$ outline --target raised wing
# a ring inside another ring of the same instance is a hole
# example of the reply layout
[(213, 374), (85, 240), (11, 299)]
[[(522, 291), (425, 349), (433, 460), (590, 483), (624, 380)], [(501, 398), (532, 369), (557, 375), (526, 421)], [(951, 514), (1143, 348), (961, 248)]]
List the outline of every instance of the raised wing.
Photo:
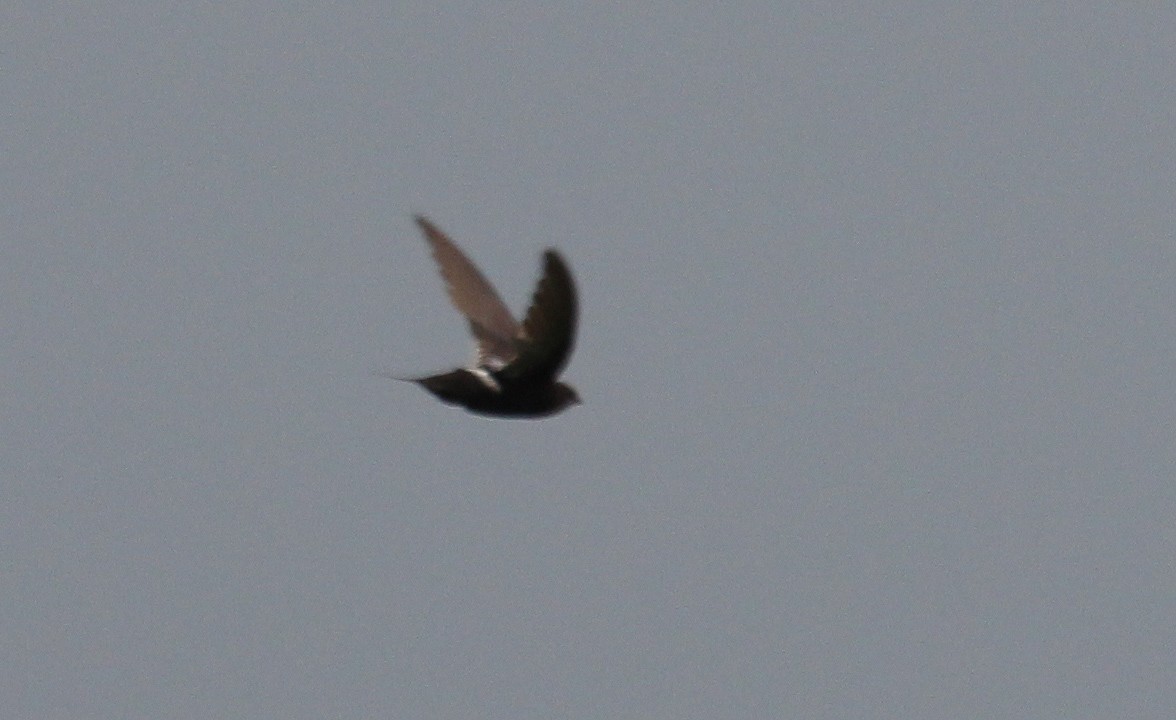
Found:
[(576, 288), (568, 265), (556, 251), (550, 249), (545, 252), (543, 274), (535, 290), (531, 304), (518, 335), (518, 357), (500, 372), (501, 376), (507, 379), (519, 381), (553, 381), (566, 365), (574, 347), (578, 318), (578, 306)]
[(510, 363), (517, 355), (516, 337), (521, 333), (519, 326), (493, 287), (475, 266), (448, 237), (423, 216), (416, 216), (415, 220), (431, 247), (433, 256), (439, 267), (452, 303), (467, 319), (476, 341), (479, 363), (500, 366)]

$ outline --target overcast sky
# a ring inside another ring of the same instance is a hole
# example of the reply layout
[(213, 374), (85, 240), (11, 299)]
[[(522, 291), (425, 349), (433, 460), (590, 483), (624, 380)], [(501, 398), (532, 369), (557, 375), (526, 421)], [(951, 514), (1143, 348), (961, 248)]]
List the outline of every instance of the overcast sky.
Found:
[[(5, 718), (678, 718), (1166, 718), (1176, 713), (1176, 12), (1168, 4), (998, 3), (454, 4), (398, 10), (395, 3), (7, 3), (0, 12), (0, 331), (0, 700)], [(480, 265), (517, 314), (525, 308), (546, 246), (568, 258), (581, 288), (582, 334), (566, 375), (586, 402), (546, 421), (488, 420), (442, 404), (416, 387), (374, 376), (442, 371), (468, 361), (471, 343), (410, 217), (426, 213)]]

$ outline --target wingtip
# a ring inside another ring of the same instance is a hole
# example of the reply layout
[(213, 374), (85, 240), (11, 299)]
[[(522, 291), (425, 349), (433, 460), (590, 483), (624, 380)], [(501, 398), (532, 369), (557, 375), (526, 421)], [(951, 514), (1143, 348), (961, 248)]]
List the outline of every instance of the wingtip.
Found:
[(418, 382), (419, 378), (404, 377), (396, 375), (386, 371), (373, 370), (372, 375), (381, 378), (404, 382)]
[(556, 249), (552, 247), (549, 247), (544, 250), (543, 256), (545, 265), (557, 265), (562, 267), (570, 275), (570, 266), (565, 257)]

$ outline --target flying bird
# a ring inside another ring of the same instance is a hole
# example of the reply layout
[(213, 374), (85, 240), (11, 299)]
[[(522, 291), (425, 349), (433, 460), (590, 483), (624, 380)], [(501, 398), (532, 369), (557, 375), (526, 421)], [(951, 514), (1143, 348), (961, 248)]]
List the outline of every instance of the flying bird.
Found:
[(520, 325), (480, 271), (445, 234), (423, 216), (414, 217), (430, 247), (455, 308), (465, 316), (476, 344), (476, 356), (471, 366), (432, 376), (399, 379), (416, 383), (446, 403), (461, 406), (472, 412), (489, 416), (531, 418), (551, 416), (581, 401), (574, 388), (557, 380), (571, 355), (575, 341), (578, 312), (576, 287), (567, 263), (553, 248), (544, 252), (542, 273), (523, 321)]

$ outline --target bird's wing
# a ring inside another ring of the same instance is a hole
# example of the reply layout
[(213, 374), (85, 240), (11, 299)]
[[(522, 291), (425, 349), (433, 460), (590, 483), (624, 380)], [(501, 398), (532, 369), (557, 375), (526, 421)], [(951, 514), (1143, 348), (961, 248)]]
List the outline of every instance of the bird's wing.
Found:
[(576, 288), (568, 265), (555, 250), (545, 251), (543, 275), (537, 285), (532, 301), (518, 335), (518, 357), (500, 372), (503, 377), (512, 380), (554, 380), (566, 364), (574, 347), (577, 327), (578, 309)]
[(447, 236), (423, 216), (416, 216), (415, 220), (429, 243), (453, 304), (467, 319), (477, 344), (478, 364), (502, 366), (511, 362), (517, 355), (516, 338), (520, 331), (519, 326), (493, 287), (475, 266)]

